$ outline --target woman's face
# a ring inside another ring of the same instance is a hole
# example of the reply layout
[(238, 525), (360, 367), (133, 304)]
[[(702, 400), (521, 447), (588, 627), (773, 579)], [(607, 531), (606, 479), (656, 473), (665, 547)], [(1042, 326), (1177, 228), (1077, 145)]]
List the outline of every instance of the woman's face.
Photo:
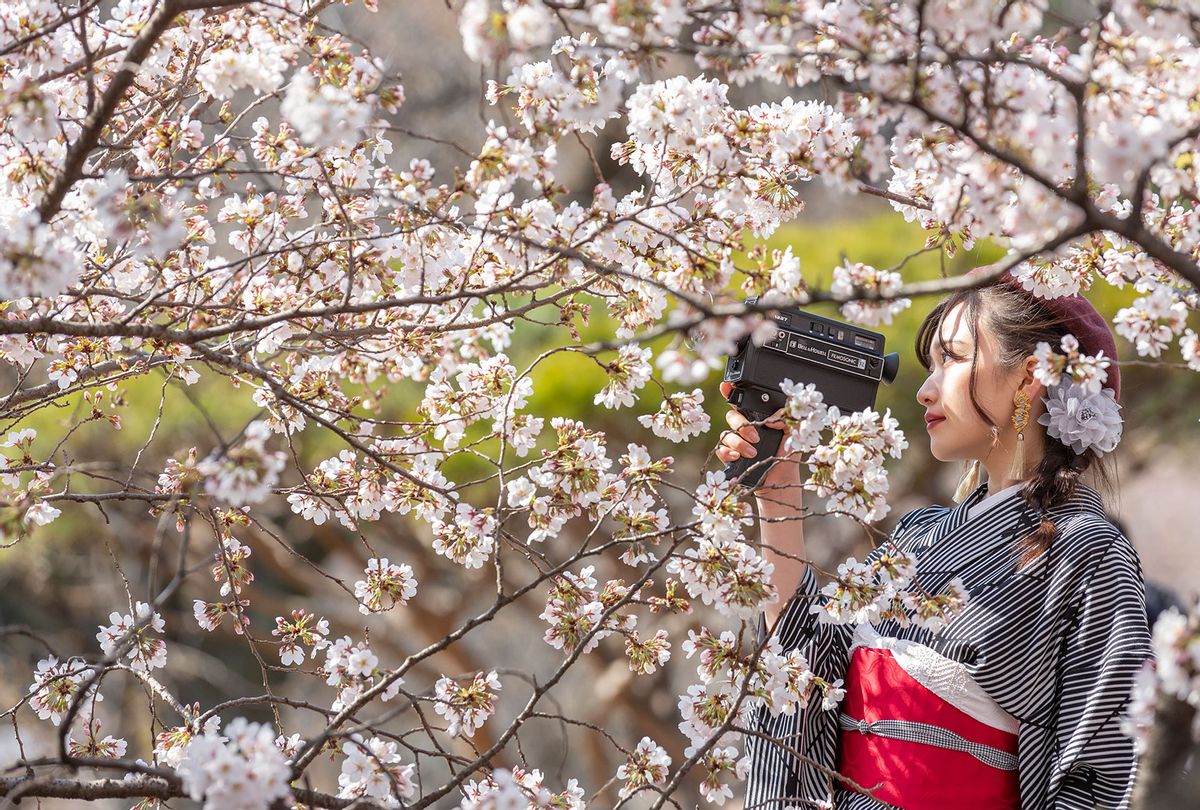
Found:
[[(930, 374), (917, 392), (917, 399), (926, 409), (926, 428), (929, 434), (932, 456), (944, 462), (972, 460), (986, 461), (994, 446), (993, 429), (979, 415), (972, 404), (970, 394), (970, 370), (974, 346), (964, 304), (958, 304), (947, 313), (940, 326), (940, 334), (947, 351), (934, 339), (930, 351)], [(1000, 428), (1002, 437), (1013, 430), (1010, 420), (1014, 411), (1013, 395), (1028, 370), (1022, 364), (1007, 372), (999, 367), (994, 339), (987, 332), (984, 317), (979, 317), (979, 349), (976, 359), (976, 400)], [(1041, 384), (1031, 380), (1024, 388), (1032, 403), (1039, 402)], [(1038, 414), (1031, 410), (1030, 421), (1036, 420)]]

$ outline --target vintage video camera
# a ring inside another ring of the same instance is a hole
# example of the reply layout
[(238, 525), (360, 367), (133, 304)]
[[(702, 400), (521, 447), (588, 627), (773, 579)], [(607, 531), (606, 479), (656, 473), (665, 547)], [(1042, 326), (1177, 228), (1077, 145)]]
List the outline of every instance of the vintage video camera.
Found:
[[(785, 378), (801, 384), (813, 383), (823, 395), (825, 404), (835, 405), (844, 413), (873, 407), (880, 381), (893, 383), (899, 368), (899, 355), (895, 351), (884, 356), (884, 335), (796, 308), (782, 308), (771, 314), (778, 328), (775, 339), (758, 347), (747, 336), (737, 345), (737, 354), (727, 357), (723, 380), (734, 384), (728, 400), (752, 421), (761, 422), (787, 403), (780, 386)], [(760, 482), (782, 440), (782, 431), (756, 424), (759, 438), (756, 457), (738, 459), (725, 467), (726, 479), (738, 478), (743, 486), (752, 489)], [(749, 298), (746, 303), (755, 303), (758, 298)]]

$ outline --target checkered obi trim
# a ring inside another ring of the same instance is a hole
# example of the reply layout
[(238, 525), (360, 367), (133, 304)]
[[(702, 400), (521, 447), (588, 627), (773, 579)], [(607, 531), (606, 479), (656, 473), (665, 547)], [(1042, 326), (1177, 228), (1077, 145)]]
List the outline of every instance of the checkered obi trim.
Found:
[(1006, 771), (1015, 771), (1018, 767), (1018, 758), (1009, 752), (969, 740), (960, 735), (941, 727), (915, 721), (897, 720), (880, 720), (872, 722), (857, 720), (842, 711), (839, 715), (839, 728), (846, 730), (935, 746), (967, 753), (986, 765)]

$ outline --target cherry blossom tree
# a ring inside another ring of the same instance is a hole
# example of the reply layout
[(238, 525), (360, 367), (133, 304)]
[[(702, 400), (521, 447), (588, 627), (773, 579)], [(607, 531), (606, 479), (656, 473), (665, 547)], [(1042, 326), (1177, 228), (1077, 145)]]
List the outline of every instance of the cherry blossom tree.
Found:
[[(1120, 0), (1068, 18), (1044, 2), (740, 0), (469, 0), (457, 5), (462, 51), (482, 69), (481, 102), (489, 121), (448, 174), (422, 158), (393, 166), (393, 141), (421, 123), (404, 120), (403, 64), (386, 64), (329, 23), (330, 0), (116, 0), (8, 0), (0, 10), (0, 356), (6, 368), (0, 534), (9, 549), (53, 535), (56, 521), (119, 514), (129, 533), (174, 556), (168, 575), (134, 582), (122, 574), (142, 545), (111, 549), (125, 601), (94, 604), (95, 643), (67, 651), (49, 636), (22, 700), (2, 713), (23, 751), (0, 779), (4, 806), (26, 797), (121, 798), (142, 809), (185, 795), (209, 807), (565, 807), (632, 802), (675, 806), (685, 783), (716, 805), (736, 794), (750, 764), (742, 752), (751, 710), (791, 711), (813, 700), (833, 709), (842, 689), (815, 677), (798, 651), (754, 639), (763, 605), (815, 595), (778, 593), (771, 565), (751, 540), (752, 501), (720, 472), (682, 469), (650, 439), (712, 444), (713, 372), (740, 339), (769, 340), (771, 308), (834, 302), (848, 321), (886, 326), (916, 298), (986, 283), (1009, 268), (1039, 297), (1130, 285), (1139, 296), (1111, 320), (1139, 357), (1200, 368), (1200, 339), (1186, 320), (1199, 303), (1200, 29), (1195, 4)], [(949, 259), (985, 239), (1009, 251), (989, 274), (906, 281), (912, 256), (883, 269), (846, 260), (825, 290), (806, 283), (795, 254), (759, 245), (782, 225), (802, 216), (810, 182), (882, 199), (928, 234), (923, 252)], [(789, 385), (787, 450), (812, 472), (805, 485), (824, 510), (871, 526), (889, 515), (886, 463), (909, 445), (891, 413), (841, 413), (810, 386)], [(1154, 629), (1158, 666), (1146, 669), (1127, 725), (1146, 750), (1142, 802), (1180, 793), (1200, 705), (1200, 618), (1172, 612)], [(632, 679), (652, 676), (682, 652), (693, 677), (678, 696), (676, 727), (622, 740), (554, 703), (553, 688), (588, 655), (622, 656)], [(258, 412), (240, 423), (214, 410), (214, 437), (164, 448), (151, 428), (139, 454), (115, 470), (64, 450), (83, 424), (121, 431), (125, 391), (145, 379), (181, 397), (206, 386)], [(847, 559), (825, 589), (822, 619), (848, 623), (888, 614), (936, 627), (952, 620), (970, 594), (924, 591), (913, 559), (897, 553), (869, 566)], [(539, 366), (562, 356), (606, 374), (594, 405), (637, 414), (644, 441), (613, 448), (601, 430), (532, 405)], [(205, 706), (178, 690), (174, 653), (184, 625), (246, 646), (262, 687)], [(524, 757), (520, 732), (548, 718), (580, 727), (623, 764), (594, 784)], [(384, 651), (388, 616), (409, 611), (438, 627), (424, 592), (434, 571), (489, 601), (427, 645)], [(280, 514), (351, 537), (363, 560), (357, 573), (325, 571), (276, 528)], [(544, 678), (476, 662), (463, 647), (512, 642), (499, 623), (508, 615), (558, 662)], [(312, 574), (327, 594), (275, 609), (262, 604), (256, 570), (267, 555)], [(1082, 356), (1070, 341), (1041, 350), (1044, 377), (1099, 388), (1109, 358)], [(568, 188), (559, 177), (559, 149), (582, 149), (596, 174), (592, 188)], [(107, 711), (104, 696), (133, 683), (152, 708), (147, 723)], [(734, 105), (731, 87), (777, 84), (792, 94), (780, 102)], [(533, 331), (549, 341), (531, 363), (515, 363), (514, 341)], [(407, 556), (386, 543), (391, 526), (405, 525), (423, 548)], [(52, 434), (29, 425), (52, 408), (66, 415)], [(608, 335), (585, 342), (579, 328), (599, 324)], [(331, 622), (323, 599), (350, 607)], [(23, 745), (49, 728), (54, 746)]]

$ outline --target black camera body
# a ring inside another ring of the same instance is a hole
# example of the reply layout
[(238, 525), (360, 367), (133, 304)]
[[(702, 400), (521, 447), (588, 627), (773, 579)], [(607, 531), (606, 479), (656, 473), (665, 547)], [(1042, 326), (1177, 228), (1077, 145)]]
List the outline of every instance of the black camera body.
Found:
[[(874, 331), (795, 308), (782, 308), (769, 314), (779, 329), (774, 339), (758, 347), (747, 337), (737, 345), (737, 354), (727, 357), (723, 380), (734, 384), (728, 400), (752, 421), (761, 422), (786, 404), (787, 398), (780, 387), (785, 378), (799, 384), (814, 384), (827, 405), (837, 406), (842, 413), (859, 411), (873, 407), (880, 382), (893, 383), (899, 368), (899, 353), (884, 354), (884, 336)], [(780, 430), (756, 426), (760, 439), (756, 445), (757, 455), (753, 458), (740, 458), (725, 467), (726, 478), (737, 478), (744, 487), (755, 488), (768, 468), (782, 438)]]

